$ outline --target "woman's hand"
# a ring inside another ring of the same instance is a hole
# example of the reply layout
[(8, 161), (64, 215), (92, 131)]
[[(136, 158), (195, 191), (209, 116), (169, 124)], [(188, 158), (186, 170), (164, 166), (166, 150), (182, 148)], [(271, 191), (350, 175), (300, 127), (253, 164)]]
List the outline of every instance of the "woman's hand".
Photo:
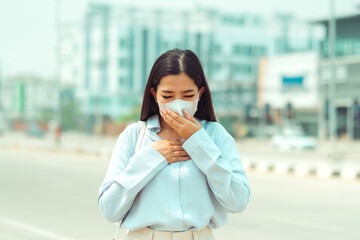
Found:
[(161, 110), (160, 113), (165, 122), (171, 126), (177, 133), (177, 134), (185, 140), (189, 138), (196, 132), (202, 128), (201, 124), (193, 117), (185, 112), (185, 118), (175, 113), (170, 110)]
[(165, 157), (169, 164), (175, 162), (182, 161), (186, 161), (191, 159), (189, 155), (187, 153), (182, 147), (182, 143), (177, 143), (167, 140), (160, 140), (153, 143), (152, 144), (152, 145), (161, 155)]

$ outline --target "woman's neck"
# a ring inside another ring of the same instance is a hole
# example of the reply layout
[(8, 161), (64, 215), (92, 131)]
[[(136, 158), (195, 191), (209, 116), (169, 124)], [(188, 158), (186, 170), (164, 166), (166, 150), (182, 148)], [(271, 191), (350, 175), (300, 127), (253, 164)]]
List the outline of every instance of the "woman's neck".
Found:
[(167, 130), (174, 131), (172, 127), (160, 116), (159, 115), (159, 119), (161, 130)]
[(158, 135), (163, 138), (169, 140), (176, 142), (181, 142), (181, 138), (173, 128), (160, 117), (159, 119), (160, 121), (160, 125), (161, 129)]

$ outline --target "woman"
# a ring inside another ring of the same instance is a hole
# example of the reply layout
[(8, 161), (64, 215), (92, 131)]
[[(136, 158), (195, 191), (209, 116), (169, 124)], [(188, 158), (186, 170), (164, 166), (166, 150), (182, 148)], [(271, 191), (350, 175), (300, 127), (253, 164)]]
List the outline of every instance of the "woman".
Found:
[(146, 122), (145, 134), (139, 151), (135, 153), (135, 146), (140, 130), (140, 122), (129, 125), (120, 135), (116, 143), (109, 165), (105, 179), (100, 189), (98, 201), (101, 210), (106, 219), (112, 222), (122, 221), (122, 226), (129, 229), (126, 239), (207, 239), (214, 239), (211, 229), (217, 228), (227, 223), (227, 212), (241, 212), (246, 206), (250, 197), (249, 184), (233, 138), (227, 132), (216, 120), (212, 104), (210, 91), (200, 63), (196, 55), (190, 50), (173, 49), (161, 55), (154, 64), (145, 89), (141, 114), (141, 120)]

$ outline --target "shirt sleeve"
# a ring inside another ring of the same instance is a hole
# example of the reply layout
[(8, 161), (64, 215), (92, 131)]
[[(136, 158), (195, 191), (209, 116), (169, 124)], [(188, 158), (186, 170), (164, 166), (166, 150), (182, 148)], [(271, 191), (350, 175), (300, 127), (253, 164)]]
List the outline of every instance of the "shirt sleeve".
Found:
[(231, 212), (239, 212), (244, 210), (250, 198), (250, 187), (234, 140), (221, 125), (216, 123), (216, 129), (213, 140), (205, 130), (204, 127), (192, 135), (183, 145), (183, 147), (197, 166), (206, 176), (208, 183), (218, 202)]
[(139, 131), (139, 126), (135, 124), (130, 126), (121, 133), (115, 145), (104, 181), (99, 190), (98, 202), (101, 212), (108, 221), (113, 222), (121, 221), (130, 209), (137, 195), (141, 190), (161, 169), (167, 165), (166, 159), (150, 145), (143, 147), (134, 155), (135, 146)]

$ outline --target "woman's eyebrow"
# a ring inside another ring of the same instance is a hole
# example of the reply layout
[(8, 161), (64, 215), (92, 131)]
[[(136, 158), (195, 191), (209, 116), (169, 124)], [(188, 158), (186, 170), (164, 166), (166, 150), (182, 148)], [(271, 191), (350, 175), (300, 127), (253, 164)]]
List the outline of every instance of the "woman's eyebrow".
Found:
[[(189, 90), (182, 91), (182, 93), (191, 93), (195, 91), (193, 89), (189, 89)], [(162, 93), (170, 93), (170, 94), (175, 92), (168, 90), (161, 90)]]
[(162, 93), (173, 93), (173, 91), (167, 90), (161, 90)]
[(183, 93), (190, 93), (195, 91), (192, 89), (188, 89), (190, 90), (183, 91)]

